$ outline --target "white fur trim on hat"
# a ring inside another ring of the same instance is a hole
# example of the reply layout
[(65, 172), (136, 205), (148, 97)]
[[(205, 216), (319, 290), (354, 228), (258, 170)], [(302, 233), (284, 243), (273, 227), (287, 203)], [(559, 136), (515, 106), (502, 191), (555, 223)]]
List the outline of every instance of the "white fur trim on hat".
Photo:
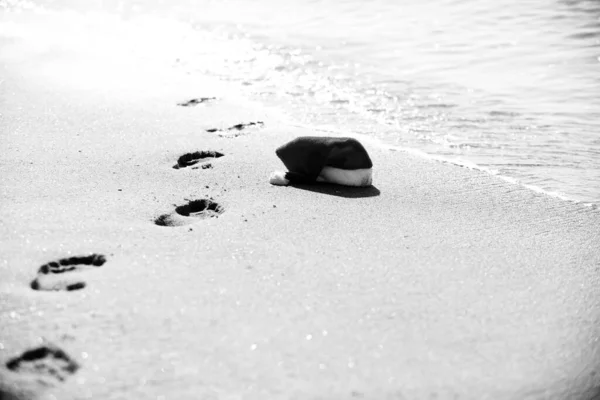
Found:
[(370, 186), (372, 183), (372, 168), (349, 170), (326, 166), (322, 170), (317, 179), (318, 182), (326, 182), (349, 186), (356, 186), (360, 187), (365, 186)]

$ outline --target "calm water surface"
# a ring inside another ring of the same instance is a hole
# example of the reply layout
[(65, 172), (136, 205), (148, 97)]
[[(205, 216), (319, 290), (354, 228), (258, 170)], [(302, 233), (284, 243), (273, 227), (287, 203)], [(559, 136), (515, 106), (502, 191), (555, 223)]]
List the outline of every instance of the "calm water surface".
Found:
[(580, 201), (600, 203), (600, 5), (599, 1), (555, 0), (374, 0), (367, 2), (352, 0), (270, 0), (156, 1), (99, 1), (82, 4), (74, 1), (42, 1), (35, 3), (51, 10), (76, 10), (83, 15), (91, 11), (108, 13), (127, 23), (141, 16), (153, 15), (153, 33), (169, 34), (175, 23), (193, 27), (195, 35), (185, 35), (186, 47), (178, 43), (177, 63), (180, 67), (241, 83), (250, 95), (279, 108), (304, 124), (372, 135), (386, 143), (412, 148), (460, 162), (471, 162), (498, 174)]

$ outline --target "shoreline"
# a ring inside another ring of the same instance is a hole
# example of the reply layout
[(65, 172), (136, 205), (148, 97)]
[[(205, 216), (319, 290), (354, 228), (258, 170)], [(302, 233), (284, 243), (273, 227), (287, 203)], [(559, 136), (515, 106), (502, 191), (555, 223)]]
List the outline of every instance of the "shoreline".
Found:
[[(3, 253), (1, 259), (0, 393), (25, 399), (54, 395), (58, 398), (242, 398), (246, 399), (395, 398), (591, 399), (600, 392), (598, 282), (600, 213), (596, 209), (542, 195), (478, 171), (365, 145), (374, 163), (374, 188), (358, 189), (325, 185), (280, 188), (268, 184), (269, 173), (282, 167), (273, 150), (296, 136), (314, 134), (309, 129), (289, 126), (210, 80), (167, 74), (143, 85), (149, 73), (132, 71), (112, 86), (91, 82), (89, 87), (68, 86), (39, 60), (34, 65), (7, 59), (4, 65), (1, 176)], [(82, 366), (61, 383), (51, 380), (45, 391), (37, 387), (38, 373), (6, 371), (6, 362), (47, 341), (60, 347)], [(29, 287), (41, 265), (94, 252), (107, 258), (100, 268), (79, 271), (86, 287), (75, 291), (37, 292)], [(156, 226), (155, 219), (195, 200), (212, 199), (224, 209), (216, 218), (184, 218), (181, 226)], [(224, 154), (205, 169), (172, 168), (181, 155), (196, 151), (217, 151)], [(252, 126), (238, 135), (206, 131), (262, 120), (265, 127)], [(176, 107), (176, 103), (202, 96), (216, 96), (217, 101), (194, 107)], [(15, 396), (14, 387), (23, 385), (25, 394)]]

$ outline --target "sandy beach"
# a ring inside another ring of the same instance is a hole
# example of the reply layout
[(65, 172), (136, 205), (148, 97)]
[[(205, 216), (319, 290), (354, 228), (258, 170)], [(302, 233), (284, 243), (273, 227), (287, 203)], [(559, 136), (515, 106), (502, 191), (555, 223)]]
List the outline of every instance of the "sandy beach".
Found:
[[(0, 255), (0, 398), (5, 399), (479, 399), (597, 399), (600, 395), (600, 317), (599, 312), (600, 210), (551, 197), (478, 171), (430, 160), (361, 139), (374, 163), (374, 185), (365, 189), (329, 185), (278, 187), (268, 184), (269, 173), (284, 168), (274, 152), (278, 146), (298, 136), (328, 134), (292, 125), (271, 110), (246, 101), (232, 88), (208, 78), (121, 69), (107, 80), (100, 69), (83, 69), (68, 55), (27, 54), (25, 58), (14, 43), (3, 43), (0, 91), (0, 229), (3, 240)], [(42, 265), (94, 253), (106, 259), (101, 266), (83, 265), (59, 275), (66, 280), (84, 284), (76, 290), (32, 290), (31, 285)], [(7, 368), (26, 351), (50, 345), (63, 350), (78, 368), (51, 352), (22, 359), (19, 367)], [(173, 169), (182, 155), (205, 151), (224, 155)], [(179, 103), (202, 97), (216, 98), (183, 108)], [(216, 204), (209, 214), (193, 207), (203, 204)], [(177, 226), (156, 225), (161, 216)], [(262, 122), (239, 130), (231, 126)]]

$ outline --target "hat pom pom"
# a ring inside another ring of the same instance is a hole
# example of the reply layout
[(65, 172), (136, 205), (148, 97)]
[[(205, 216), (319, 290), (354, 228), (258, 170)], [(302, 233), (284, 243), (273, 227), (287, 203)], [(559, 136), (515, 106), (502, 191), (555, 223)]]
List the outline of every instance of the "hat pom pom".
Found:
[(283, 186), (287, 186), (289, 184), (289, 180), (285, 178), (286, 173), (282, 171), (275, 171), (270, 175), (269, 182), (273, 185)]

